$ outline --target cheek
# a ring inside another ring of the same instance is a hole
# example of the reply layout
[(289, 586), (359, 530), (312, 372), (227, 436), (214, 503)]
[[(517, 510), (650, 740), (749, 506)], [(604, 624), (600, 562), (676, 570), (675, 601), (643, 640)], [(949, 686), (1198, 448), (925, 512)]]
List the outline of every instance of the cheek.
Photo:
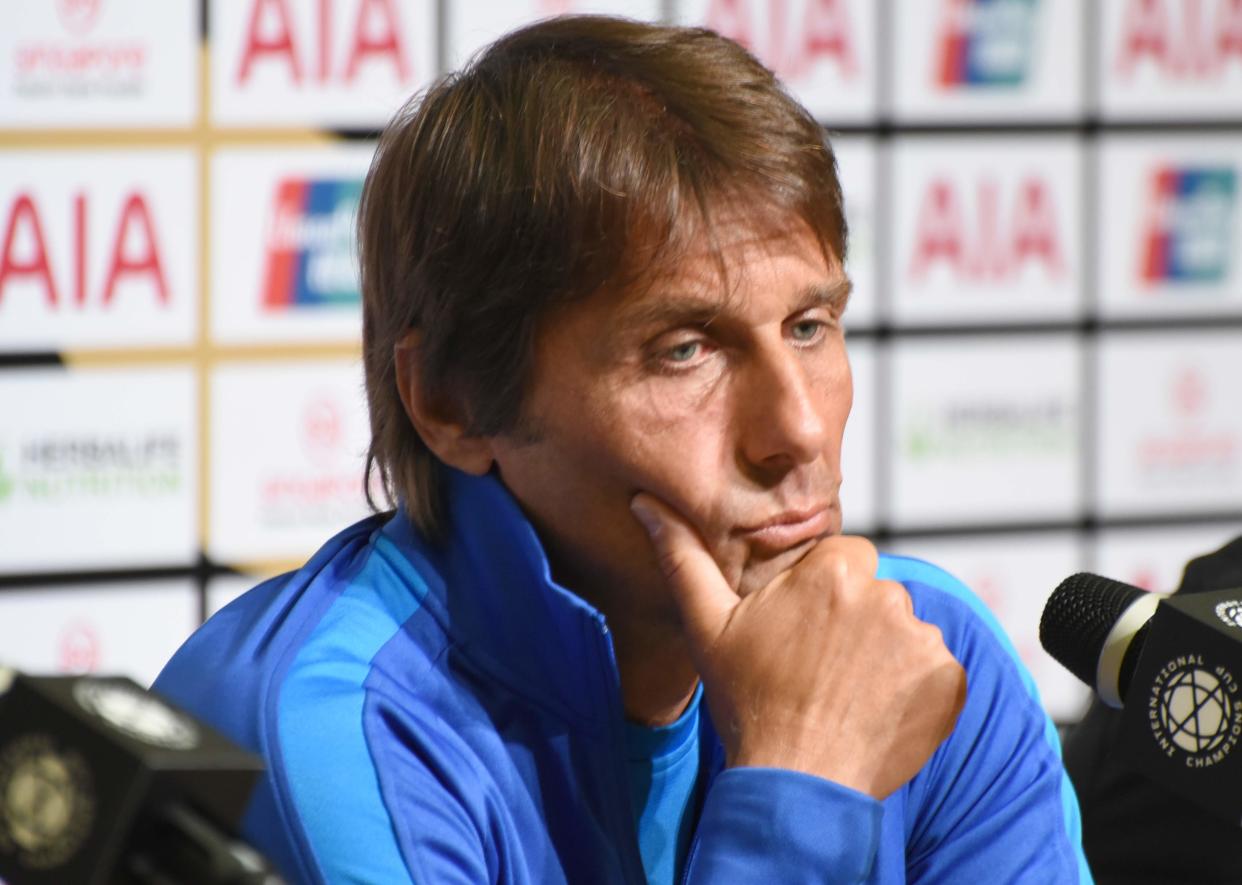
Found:
[(729, 474), (731, 462), (730, 434), (731, 418), (725, 398), (717, 395), (697, 396), (684, 405), (675, 398), (660, 399), (656, 391), (638, 399), (624, 413), (619, 425), (627, 436), (633, 480), (636, 487), (656, 494), (701, 527), (710, 524), (714, 508)]

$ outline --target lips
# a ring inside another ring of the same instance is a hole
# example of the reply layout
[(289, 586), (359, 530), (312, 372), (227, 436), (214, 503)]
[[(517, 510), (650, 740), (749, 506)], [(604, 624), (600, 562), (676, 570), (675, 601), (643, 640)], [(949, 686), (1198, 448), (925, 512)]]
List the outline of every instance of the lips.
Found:
[(801, 510), (785, 511), (757, 524), (736, 529), (736, 533), (760, 551), (773, 554), (781, 552), (829, 533), (833, 530), (833, 508), (826, 504)]

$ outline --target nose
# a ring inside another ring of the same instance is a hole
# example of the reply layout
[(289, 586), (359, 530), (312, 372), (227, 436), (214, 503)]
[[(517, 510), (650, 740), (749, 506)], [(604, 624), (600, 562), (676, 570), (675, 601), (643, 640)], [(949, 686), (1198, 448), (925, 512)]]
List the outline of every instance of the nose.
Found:
[(779, 352), (756, 355), (748, 373), (747, 382), (739, 392), (739, 431), (741, 435), (740, 455), (752, 470), (757, 469), (766, 474), (782, 474), (795, 467), (813, 461), (824, 452), (832, 423), (828, 413), (836, 385), (829, 379), (810, 372), (802, 357), (786, 348), (780, 348)]

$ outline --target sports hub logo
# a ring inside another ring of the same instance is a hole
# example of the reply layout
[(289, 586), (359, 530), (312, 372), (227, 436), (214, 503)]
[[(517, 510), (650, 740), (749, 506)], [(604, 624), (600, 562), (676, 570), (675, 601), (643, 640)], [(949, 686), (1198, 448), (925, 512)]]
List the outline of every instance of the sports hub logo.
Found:
[(1024, 84), (1030, 72), (1033, 51), (1035, 18), (1038, 11), (1038, 0), (945, 0), (935, 74), (937, 85), (945, 89), (968, 88), (1015, 88)]
[(1242, 463), (1242, 440), (1232, 427), (1220, 423), (1231, 416), (1213, 407), (1214, 400), (1219, 400), (1219, 382), (1199, 366), (1186, 366), (1173, 372), (1167, 384), (1165, 417), (1152, 432), (1138, 436), (1135, 450), (1138, 478), (1145, 487), (1186, 490), (1190, 488), (1205, 489), (1233, 481)]
[[(152, 50), (142, 35), (117, 39), (97, 33), (105, 0), (56, 0), (55, 7), (58, 29), (39, 31), (38, 26), (18, 18), (11, 58), (7, 59), (12, 93), (23, 98), (38, 100), (52, 97), (89, 98), (132, 98), (142, 96), (150, 87)], [(113, 18), (124, 18), (129, 10), (121, 9)], [(127, 27), (116, 29), (131, 34), (140, 29)]]
[(1229, 275), (1229, 263), (1238, 186), (1235, 169), (1225, 167), (1181, 167), (1165, 166), (1156, 169), (1152, 176), (1150, 221), (1143, 237), (1140, 273), (1141, 280), (1149, 285), (1163, 283), (1223, 283)]
[(359, 302), (357, 266), (353, 247), (355, 221), (362, 185), (359, 179), (284, 179), (278, 183), (267, 238), (267, 259), (261, 302), (266, 309), (276, 311), (293, 308), (353, 305)]
[(1238, 684), (1230, 671), (1220, 666), (1208, 667), (1200, 654), (1192, 654), (1171, 659), (1158, 672), (1152, 683), (1148, 699), (1148, 722), (1157, 746), (1169, 759), (1183, 753), (1188, 768), (1206, 768), (1221, 762), (1236, 745), (1242, 733), (1242, 707), (1237, 700)]

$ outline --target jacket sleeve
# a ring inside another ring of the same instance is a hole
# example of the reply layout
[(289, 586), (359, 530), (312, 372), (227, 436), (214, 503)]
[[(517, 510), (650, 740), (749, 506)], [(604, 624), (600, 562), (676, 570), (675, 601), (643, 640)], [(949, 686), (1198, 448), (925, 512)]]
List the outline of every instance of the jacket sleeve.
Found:
[(720, 773), (708, 791), (684, 881), (698, 885), (723, 882), (736, 883), (859, 883), (869, 878), (879, 846), (882, 812), (881, 803), (866, 795), (824, 779), (794, 771), (766, 768), (733, 768)]
[(1061, 763), (1058, 738), (1037, 697), (1033, 683), (1000, 628), (973, 595), (941, 570), (918, 562), (924, 581), (907, 581), (919, 617), (940, 627), (946, 643), (967, 672), (967, 699), (954, 731), (913, 780), (883, 803), (829, 781), (790, 771), (739, 768), (723, 771), (709, 791), (688, 867), (687, 882), (815, 882), (845, 883), (897, 879), (915, 883), (1090, 883), (1091, 877), (1082, 854), (1077, 803)]
[(906, 869), (909, 882), (939, 883), (1014, 882), (1092, 882), (1081, 848), (1081, 827), (1076, 797), (1062, 765), (1057, 732), (1041, 705), (1033, 682), (996, 620), (968, 590), (946, 574), (927, 565), (934, 586), (909, 584), (918, 616), (941, 627), (946, 643), (967, 672), (967, 699), (954, 731), (910, 784), (906, 794), (907, 855)]

